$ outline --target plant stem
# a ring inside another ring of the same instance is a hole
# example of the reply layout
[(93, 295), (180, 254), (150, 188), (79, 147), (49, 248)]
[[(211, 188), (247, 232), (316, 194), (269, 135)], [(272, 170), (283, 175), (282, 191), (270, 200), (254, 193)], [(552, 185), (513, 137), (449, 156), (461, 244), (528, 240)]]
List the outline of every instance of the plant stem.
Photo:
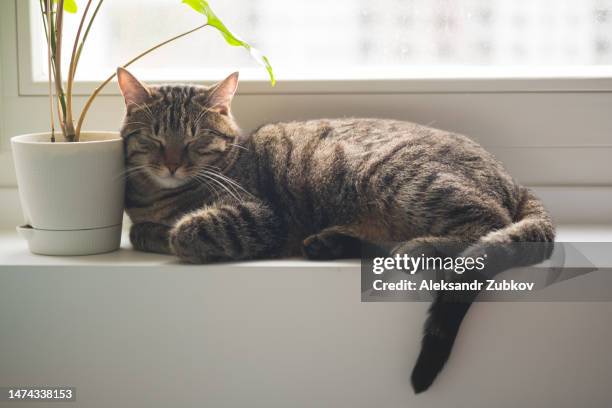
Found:
[(63, 11), (64, 0), (59, 0), (56, 10), (55, 33), (54, 31), (55, 45), (54, 61), (55, 71), (55, 85), (59, 100), (58, 102), (61, 106), (61, 114), (58, 108), (58, 115), (60, 118), (60, 123), (64, 136), (67, 141), (72, 141), (73, 137), (67, 133), (69, 129), (67, 129), (67, 124), (65, 121), (66, 113), (65, 96), (62, 85), (61, 66), (61, 56), (63, 21), (64, 9)]
[(51, 20), (52, 16), (51, 9), (51, 0), (39, 0), (40, 9), (44, 28), (48, 54), (47, 53), (48, 77), (48, 83), (49, 105), (50, 118), (51, 142), (55, 142), (55, 135), (54, 112), (53, 106), (52, 77), (52, 70), (51, 66), (52, 58), (52, 48), (50, 39), (51, 37)]
[(52, 81), (52, 74), (51, 70), (52, 54), (50, 38), (51, 36), (50, 30), (51, 28), (51, 0), (46, 0), (46, 11), (47, 24), (45, 24), (45, 31), (47, 39), (47, 46), (48, 56), (47, 60), (48, 64), (48, 82), (49, 102), (50, 114), (51, 136), (51, 142), (55, 142), (55, 132), (54, 115), (53, 104)]
[[(88, 0), (79, 24), (79, 25), (74, 41), (70, 62), (69, 66), (67, 79), (66, 98), (66, 122), (71, 123), (73, 122), (72, 117), (72, 94), (74, 78), (76, 70), (76, 60), (77, 50), (82, 29), (84, 24), (90, 7), (93, 0)], [(75, 135), (75, 141), (78, 141), (78, 135)]]
[(76, 65), (79, 65), (78, 64), (83, 46), (87, 38), (91, 28), (92, 24), (95, 19), (100, 8), (104, 0), (99, 0), (99, 1), (90, 19), (77, 52), (75, 66), (75, 71), (76, 69)]
[[(76, 134), (79, 135), (86, 115), (90, 107), (94, 100), (105, 86), (117, 75), (114, 73), (96, 87), (92, 93), (88, 98), (79, 117), (76, 128)], [(169, 43), (208, 26), (208, 22), (195, 28), (164, 41), (143, 52), (126, 63), (121, 67), (125, 68), (151, 52)]]
[(49, 32), (47, 22), (47, 14), (46, 10), (47, 10), (46, 0), (39, 0), (40, 11), (41, 13), (43, 23), (43, 27), (45, 32), (45, 37), (48, 44), (49, 42)]

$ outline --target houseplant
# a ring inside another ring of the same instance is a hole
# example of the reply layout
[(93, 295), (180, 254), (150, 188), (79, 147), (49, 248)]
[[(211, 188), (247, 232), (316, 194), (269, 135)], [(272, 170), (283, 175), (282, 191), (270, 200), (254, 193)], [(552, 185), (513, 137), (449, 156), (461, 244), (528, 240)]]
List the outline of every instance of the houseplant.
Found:
[[(81, 255), (112, 251), (120, 246), (124, 184), (123, 169), (123, 145), (118, 133), (86, 131), (82, 129), (88, 111), (102, 89), (115, 78), (115, 72), (93, 90), (78, 117), (73, 114), (73, 87), (80, 56), (95, 19), (104, 0), (86, 0), (72, 44), (67, 72), (62, 76), (62, 45), (65, 41), (63, 30), (65, 13), (77, 14), (78, 8), (75, 0), (39, 0), (47, 47), (50, 124), (50, 132), (16, 136), (11, 139), (20, 197), (26, 224), (18, 228), (19, 233), (27, 239), (31, 252), (52, 255)], [(206, 0), (182, 0), (185, 4), (206, 18), (205, 23), (171, 38), (146, 50), (121, 66), (126, 67), (155, 50), (173, 41), (206, 27), (218, 30), (229, 45), (242, 47), (250, 51), (251, 55), (267, 69), (272, 85), (275, 81), (272, 69), (267, 58), (232, 33), (217, 16)]]

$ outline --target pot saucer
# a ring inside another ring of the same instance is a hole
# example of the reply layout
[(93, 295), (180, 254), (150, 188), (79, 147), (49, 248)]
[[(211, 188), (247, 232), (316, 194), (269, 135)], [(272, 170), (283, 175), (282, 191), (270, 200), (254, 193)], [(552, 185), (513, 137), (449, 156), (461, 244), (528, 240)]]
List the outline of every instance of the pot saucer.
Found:
[(73, 230), (54, 230), (36, 229), (29, 225), (17, 226), (17, 231), (20, 236), (27, 240), (30, 251), (35, 254), (60, 256), (63, 255), (90, 255), (114, 251), (120, 247), (122, 224), (100, 228)]

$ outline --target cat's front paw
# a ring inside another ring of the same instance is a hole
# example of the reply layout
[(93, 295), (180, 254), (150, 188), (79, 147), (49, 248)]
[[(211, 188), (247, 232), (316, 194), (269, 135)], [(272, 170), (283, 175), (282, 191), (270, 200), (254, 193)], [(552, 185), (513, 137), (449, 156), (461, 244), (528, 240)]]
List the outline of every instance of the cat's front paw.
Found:
[(176, 225), (170, 232), (169, 240), (169, 244), (172, 251), (179, 259), (185, 262), (197, 264), (206, 262), (206, 258), (200, 247), (201, 234), (200, 233), (202, 220), (196, 216), (183, 220)]
[(174, 228), (170, 231), (169, 244), (174, 254), (182, 261), (195, 264), (199, 264), (231, 260), (225, 248), (223, 241), (219, 240), (219, 236), (223, 236), (215, 229), (213, 214), (204, 212), (200, 214), (186, 216), (176, 224)]
[(133, 224), (130, 230), (129, 237), (131, 243), (134, 249), (141, 251), (166, 254), (170, 254), (171, 252), (168, 242), (170, 227), (165, 225), (151, 222), (145, 222)]

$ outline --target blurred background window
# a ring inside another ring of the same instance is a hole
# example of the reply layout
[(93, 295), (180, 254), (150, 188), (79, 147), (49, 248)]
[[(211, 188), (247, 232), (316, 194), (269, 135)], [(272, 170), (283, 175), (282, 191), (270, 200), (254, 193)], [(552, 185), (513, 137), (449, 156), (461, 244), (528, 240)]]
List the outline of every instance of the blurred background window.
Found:
[[(246, 0), (212, 0), (211, 5), (234, 32), (257, 47), (269, 57), (279, 79), (354, 79), (486, 76), (556, 76), (594, 74), (612, 76), (612, 0)], [(171, 36), (201, 24), (205, 20), (177, 0), (106, 0), (103, 5), (82, 56), (77, 79), (82, 80), (100, 80), (141, 51)], [(151, 80), (217, 79), (237, 68), (245, 79), (266, 79), (265, 71), (256, 66), (244, 49), (227, 47), (217, 32), (207, 28), (147, 56), (136, 65), (140, 77)], [(45, 49), (37, 0), (29, 0), (32, 35), (32, 71), (34, 81), (44, 81), (46, 77)], [(78, 21), (78, 16), (66, 15), (67, 39), (73, 37)], [(66, 54), (71, 45), (66, 41)]]

